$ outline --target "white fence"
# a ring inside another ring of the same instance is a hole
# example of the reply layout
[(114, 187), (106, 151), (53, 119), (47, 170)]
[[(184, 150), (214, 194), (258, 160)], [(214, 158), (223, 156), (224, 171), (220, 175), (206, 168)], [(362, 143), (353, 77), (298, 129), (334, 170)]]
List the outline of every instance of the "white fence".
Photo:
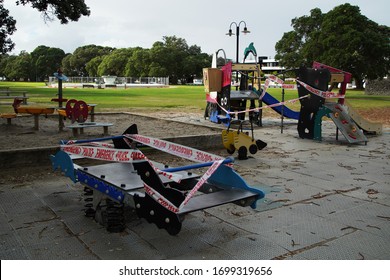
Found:
[[(107, 76), (102, 77), (70, 77), (65, 81), (61, 82), (63, 87), (91, 87), (95, 88), (116, 87), (125, 87), (123, 88), (132, 87), (162, 87), (169, 86), (169, 77), (141, 77), (137, 78), (133, 77), (123, 77)], [(58, 80), (55, 76), (51, 76), (47, 85), (50, 87), (58, 87)]]

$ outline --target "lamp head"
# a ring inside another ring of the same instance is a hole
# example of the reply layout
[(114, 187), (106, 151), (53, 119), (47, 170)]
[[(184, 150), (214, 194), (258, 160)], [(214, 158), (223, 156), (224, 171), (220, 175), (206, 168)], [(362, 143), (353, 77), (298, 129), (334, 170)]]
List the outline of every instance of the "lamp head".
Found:
[(245, 34), (250, 33), (250, 31), (248, 30), (246, 26), (245, 26), (243, 31), (241, 32)]
[(229, 36), (235, 35), (232, 31), (232, 29), (229, 29), (228, 33), (225, 34)]

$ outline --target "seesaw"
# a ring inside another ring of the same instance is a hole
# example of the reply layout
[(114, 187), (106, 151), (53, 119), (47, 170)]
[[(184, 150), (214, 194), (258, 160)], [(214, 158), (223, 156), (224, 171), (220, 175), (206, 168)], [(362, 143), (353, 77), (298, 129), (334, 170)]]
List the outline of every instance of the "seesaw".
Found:
[[(123, 135), (89, 140), (78, 140), (62, 141), (61, 150), (50, 157), (54, 170), (59, 169), (74, 182), (79, 182), (84, 187), (85, 201), (85, 215), (93, 218), (105, 226), (109, 232), (118, 232), (125, 229), (125, 209), (132, 207), (140, 218), (145, 218), (148, 222), (156, 224), (158, 228), (164, 228), (170, 235), (175, 235), (180, 232), (185, 215), (189, 213), (229, 203), (233, 203), (245, 207), (249, 206), (255, 209), (258, 200), (264, 197), (264, 192), (259, 189), (247, 185), (243, 178), (233, 170), (233, 158), (225, 158), (206, 152), (160, 139), (144, 136), (138, 134), (136, 125), (131, 125)], [(149, 160), (140, 150), (144, 145), (196, 162), (195, 164), (176, 167), (170, 167), (161, 163)], [(88, 166), (81, 166), (76, 163), (78, 158), (86, 158), (102, 160), (103, 164)], [(206, 172), (201, 175), (194, 174), (192, 169), (207, 168)], [(110, 144), (104, 141), (113, 141)]]

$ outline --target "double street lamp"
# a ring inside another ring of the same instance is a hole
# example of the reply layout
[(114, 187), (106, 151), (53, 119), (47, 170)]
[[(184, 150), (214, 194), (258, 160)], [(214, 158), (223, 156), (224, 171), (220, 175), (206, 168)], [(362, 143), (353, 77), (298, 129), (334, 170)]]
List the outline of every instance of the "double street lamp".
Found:
[[(229, 36), (236, 35), (236, 63), (239, 63), (239, 43), (240, 25), (243, 24), (244, 24), (244, 28), (242, 32), (242, 33), (246, 34), (251, 32), (246, 28), (246, 23), (245, 21), (241, 21), (237, 24), (236, 22), (231, 22), (228, 33), (225, 34)], [(234, 34), (232, 30), (232, 26), (235, 25), (236, 27), (236, 33)], [(236, 72), (236, 83), (238, 80), (238, 72)]]
[[(236, 35), (236, 63), (239, 63), (239, 43), (240, 25), (243, 24), (244, 24), (244, 28), (242, 32), (242, 33), (246, 34), (251, 32), (247, 29), (245, 21), (241, 21), (237, 24), (236, 22), (232, 22), (230, 25), (228, 33), (225, 34), (229, 36)], [(236, 27), (236, 33), (234, 34), (232, 30), (232, 26), (235, 25)]]

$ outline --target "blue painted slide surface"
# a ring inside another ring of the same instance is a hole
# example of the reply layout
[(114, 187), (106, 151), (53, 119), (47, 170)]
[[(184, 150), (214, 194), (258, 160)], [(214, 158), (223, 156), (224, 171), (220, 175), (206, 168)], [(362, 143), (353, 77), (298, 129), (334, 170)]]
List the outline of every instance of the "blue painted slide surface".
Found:
[[(282, 110), (282, 107), (284, 107), (283, 109), (283, 113), (284, 117), (288, 117), (287, 118), (299, 120), (299, 114), (301, 114), (297, 111), (294, 111), (287, 107), (282, 105), (279, 106), (271, 107), (273, 110), (280, 114), (281, 114)], [(280, 102), (280, 101), (273, 97), (273, 96), (266, 92), (262, 99), (262, 100), (265, 104), (270, 105), (275, 104)], [(262, 94), (258, 91), (255, 91), (260, 95)]]

